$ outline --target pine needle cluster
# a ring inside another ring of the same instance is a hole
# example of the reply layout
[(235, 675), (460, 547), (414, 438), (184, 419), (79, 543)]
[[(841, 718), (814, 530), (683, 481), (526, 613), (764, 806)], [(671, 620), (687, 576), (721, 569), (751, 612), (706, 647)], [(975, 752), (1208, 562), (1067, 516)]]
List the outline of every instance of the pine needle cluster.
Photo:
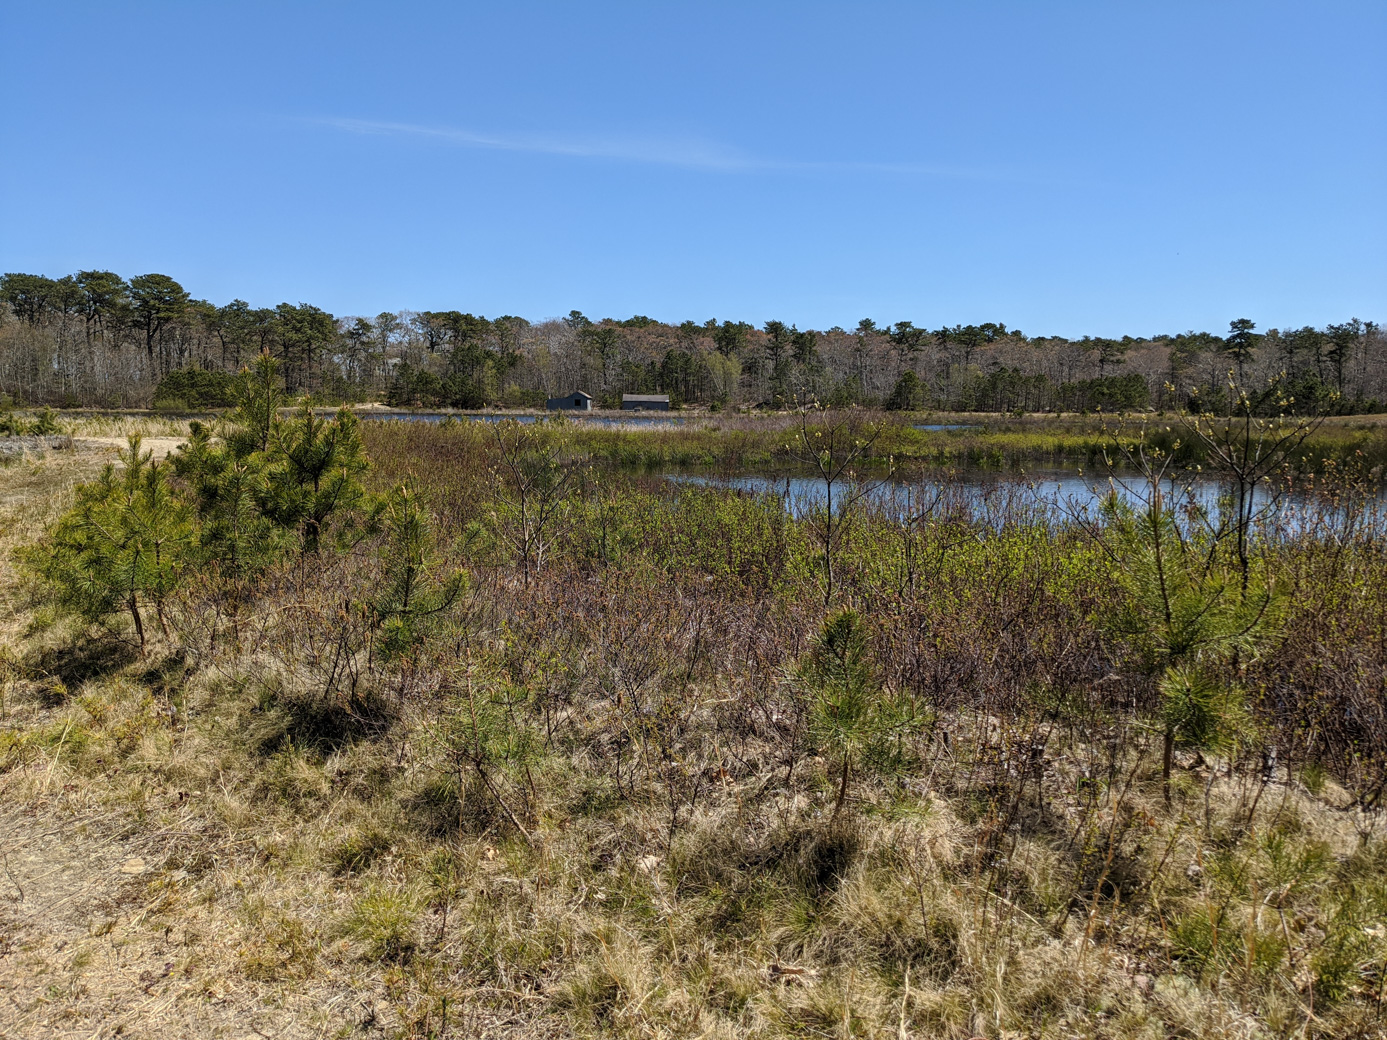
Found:
[(852, 775), (872, 772), (889, 773), (900, 767), (908, 739), (928, 722), (908, 698), (895, 696), (884, 690), (871, 662), (867, 626), (860, 614), (849, 608), (830, 614), (797, 671), (798, 684), (810, 694), (807, 734), (815, 748), (836, 760), (838, 790), (833, 814), (836, 819), (846, 802)]
[(140, 606), (153, 606), (162, 630), (167, 631), (163, 604), (182, 579), (194, 537), (189, 507), (176, 495), (168, 480), (168, 465), (152, 461), (152, 452), (142, 451), (140, 437), (132, 436), (120, 457), (123, 469), (108, 464), (98, 480), (79, 489), (75, 506), (57, 523), (48, 540), (23, 558), (57, 589), (59, 605), (88, 620), (96, 621), (123, 611), (129, 613), (142, 650), (148, 641)]
[(276, 362), (265, 352), (242, 377), (237, 406), (219, 430), (194, 422), (188, 442), (168, 461), (155, 462), (136, 435), (97, 481), (79, 488), (76, 505), (57, 523), (43, 542), (23, 556), (30, 569), (56, 591), (59, 604), (90, 622), (102, 621), (120, 613), (128, 613), (143, 652), (147, 643), (144, 611), (152, 608), (166, 635), (165, 601), (192, 576), (218, 584), (235, 605), (246, 585), (277, 560), (292, 552), (317, 554), (329, 529), (344, 540), (358, 530), (369, 530), (382, 508), (371, 501), (360, 480), (368, 465), (356, 419), (343, 409), (331, 419), (318, 417), (307, 406), (290, 418), (282, 417)]
[(1245, 572), (1228, 539), (1219, 537), (1219, 529), (1193, 516), (1183, 521), (1169, 507), (1159, 483), (1153, 482), (1145, 503), (1139, 509), (1113, 495), (1104, 505), (1107, 535), (1126, 595), (1110, 626), (1129, 643), (1146, 673), (1154, 677), (1161, 696), (1160, 719), (1164, 741), (1163, 772), (1168, 787), (1173, 751), (1178, 745), (1201, 751), (1225, 751), (1248, 731), (1249, 721), (1241, 675), (1279, 625), (1284, 599), (1273, 580), (1257, 566)]

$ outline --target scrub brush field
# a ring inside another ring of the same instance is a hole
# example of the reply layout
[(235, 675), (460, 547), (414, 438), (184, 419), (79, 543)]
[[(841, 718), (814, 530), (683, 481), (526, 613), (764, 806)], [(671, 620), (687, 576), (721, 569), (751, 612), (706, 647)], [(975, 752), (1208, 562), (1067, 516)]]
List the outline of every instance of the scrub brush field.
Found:
[[(0, 1036), (165, 1037), (1349, 1037), (1382, 1036), (1387, 959), (1387, 849), (1380, 805), (1387, 772), (1387, 565), (1376, 480), (1365, 456), (1306, 452), (1330, 428), (1305, 420), (1223, 421), (1178, 416), (1150, 430), (1085, 431), (1140, 493), (1078, 516), (1045, 515), (1014, 496), (972, 505), (942, 491), (929, 457), (968, 435), (892, 429), (880, 415), (826, 412), (791, 417), (776, 430), (583, 431), (577, 423), (375, 423), (282, 410), (273, 364), (262, 359), (234, 411), (212, 421), (80, 419), (0, 468)], [(741, 452), (749, 442), (828, 491), (800, 510), (774, 495), (662, 480), (621, 454)], [(870, 493), (900, 456), (896, 443), (919, 449), (892, 479), (920, 484), (906, 513)], [(1182, 496), (1179, 475), (1216, 469), (1228, 490), (1213, 508)]]

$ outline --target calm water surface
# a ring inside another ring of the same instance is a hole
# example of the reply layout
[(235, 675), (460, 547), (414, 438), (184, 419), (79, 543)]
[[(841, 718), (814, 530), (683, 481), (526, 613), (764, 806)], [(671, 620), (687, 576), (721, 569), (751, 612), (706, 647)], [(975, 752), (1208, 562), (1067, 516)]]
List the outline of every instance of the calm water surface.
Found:
[[(868, 507), (901, 519), (927, 513), (963, 513), (979, 521), (1000, 523), (1010, 519), (1039, 519), (1053, 523), (1096, 518), (1104, 500), (1112, 493), (1135, 507), (1143, 505), (1151, 490), (1134, 474), (1088, 473), (1072, 468), (1036, 468), (1019, 474), (977, 470), (949, 470), (912, 479), (869, 482), (865, 498)], [(823, 507), (828, 495), (822, 481), (802, 474), (762, 473), (715, 475), (669, 472), (662, 476), (671, 483), (723, 488), (748, 494), (777, 496), (792, 515), (800, 516)], [(1198, 506), (1217, 517), (1226, 488), (1215, 478), (1205, 474), (1181, 474), (1176, 480), (1164, 482), (1161, 488), (1172, 508)], [(493, 423), (509, 419), (532, 424), (543, 416), (424, 412), (386, 412), (362, 416), (368, 421), (410, 421), (436, 423), (449, 419)], [(658, 412), (610, 416), (564, 414), (567, 421), (605, 427), (654, 427), (681, 425), (685, 418)], [(1294, 493), (1279, 503), (1277, 519), (1290, 529), (1303, 528), (1311, 515), (1324, 513), (1324, 504)], [(1359, 502), (1355, 523), (1387, 534), (1387, 497), (1380, 488)], [(916, 424), (914, 428), (934, 432), (978, 428), (969, 424)], [(838, 484), (833, 491), (835, 508), (842, 503), (847, 488)], [(1254, 506), (1266, 505), (1269, 492), (1260, 488), (1254, 495)], [(1332, 516), (1346, 516), (1345, 505), (1333, 506)]]
[[(868, 507), (901, 519), (926, 514), (965, 514), (978, 521), (993, 522), (1027, 518), (1056, 522), (1096, 518), (1103, 502), (1112, 493), (1135, 507), (1143, 506), (1151, 488), (1136, 474), (1092, 474), (1070, 469), (1049, 468), (1011, 474), (980, 471), (956, 471), (904, 481), (867, 481), (865, 499)], [(673, 483), (726, 488), (750, 494), (777, 496), (793, 516), (823, 508), (828, 496), (822, 480), (802, 475), (745, 474), (722, 476), (667, 472), (663, 477)], [(1183, 474), (1178, 480), (1162, 482), (1161, 489), (1172, 509), (1197, 505), (1216, 517), (1227, 490), (1218, 480), (1202, 474)], [(1292, 529), (1305, 527), (1308, 517), (1326, 507), (1305, 495), (1291, 494), (1278, 504), (1278, 519)], [(1380, 532), (1387, 531), (1387, 503), (1381, 488), (1358, 503), (1362, 511), (1358, 521)], [(1267, 505), (1270, 491), (1259, 488), (1253, 498), (1254, 508)], [(844, 501), (847, 487), (839, 483), (833, 490), (835, 508)], [(1344, 505), (1333, 506), (1334, 516), (1345, 516)]]

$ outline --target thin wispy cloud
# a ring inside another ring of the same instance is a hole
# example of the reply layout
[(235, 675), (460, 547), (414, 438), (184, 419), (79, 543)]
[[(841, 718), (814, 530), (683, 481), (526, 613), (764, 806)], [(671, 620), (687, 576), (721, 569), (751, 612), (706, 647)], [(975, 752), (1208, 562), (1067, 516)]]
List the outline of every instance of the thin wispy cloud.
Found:
[(992, 181), (1037, 180), (1011, 171), (958, 167), (942, 164), (910, 163), (883, 163), (846, 160), (797, 161), (754, 156), (718, 143), (699, 139), (574, 136), (543, 134), (504, 134), (482, 133), (456, 128), (348, 118), (327, 118), (312, 120), (316, 124), (359, 135), (416, 137), (465, 148), (620, 161), (726, 173), (780, 172), (823, 173), (867, 173)]
[(695, 140), (624, 138), (570, 137), (555, 135), (503, 135), (478, 133), (461, 129), (353, 119), (333, 118), (318, 121), (324, 125), (355, 134), (420, 137), (469, 148), (612, 160), (722, 171), (745, 171), (766, 168), (768, 164), (713, 143)]

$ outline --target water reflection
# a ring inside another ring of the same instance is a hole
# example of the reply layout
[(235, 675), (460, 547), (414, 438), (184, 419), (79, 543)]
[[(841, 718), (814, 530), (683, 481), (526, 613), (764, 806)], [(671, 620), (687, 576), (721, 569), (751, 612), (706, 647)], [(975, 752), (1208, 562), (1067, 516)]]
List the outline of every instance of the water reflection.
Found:
[[(852, 491), (842, 482), (833, 488), (833, 505), (836, 510), (855, 493), (866, 509), (899, 522), (924, 517), (955, 518), (992, 527), (1017, 522), (1038, 522), (1050, 525), (1097, 522), (1103, 504), (1111, 494), (1135, 508), (1145, 507), (1152, 489), (1137, 473), (1092, 475), (1070, 470), (1040, 469), (1022, 474), (1001, 474), (974, 471), (954, 472), (908, 480), (871, 481)], [(1294, 490), (1281, 494), (1269, 484), (1253, 489), (1243, 513), (1286, 534), (1305, 534), (1331, 524), (1336, 530), (1387, 533), (1387, 504), (1381, 487), (1335, 496)], [(774, 496), (797, 518), (823, 508), (829, 497), (824, 481), (800, 474), (750, 474), (715, 476), (668, 472), (664, 479), (679, 484), (724, 488), (748, 494)], [(1214, 523), (1230, 505), (1231, 488), (1207, 474), (1183, 473), (1159, 484), (1166, 506), (1189, 520), (1201, 513)]]

